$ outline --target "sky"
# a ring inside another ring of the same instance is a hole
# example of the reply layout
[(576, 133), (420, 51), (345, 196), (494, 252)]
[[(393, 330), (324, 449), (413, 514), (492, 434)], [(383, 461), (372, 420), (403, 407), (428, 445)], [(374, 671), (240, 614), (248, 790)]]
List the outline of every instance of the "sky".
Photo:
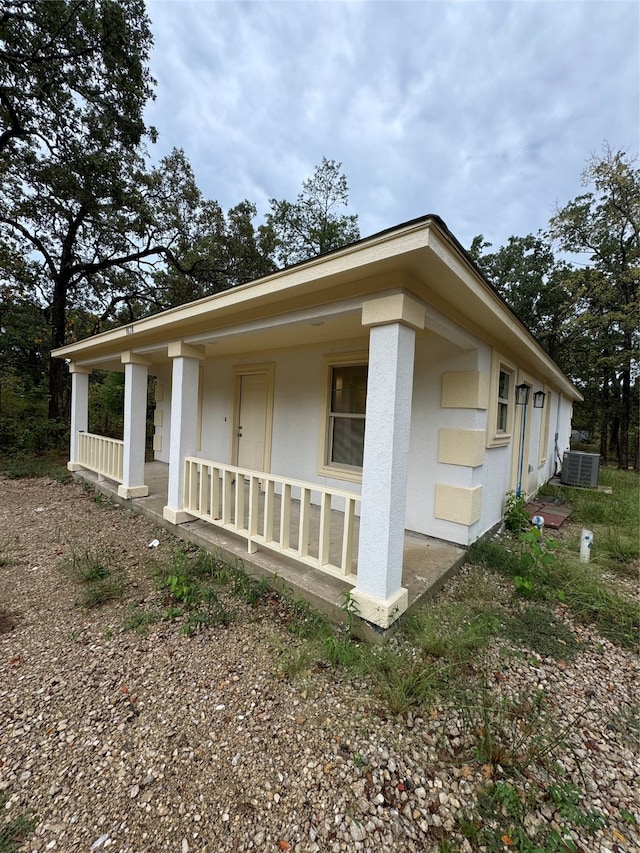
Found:
[(257, 205), (260, 223), (272, 198), (294, 201), (323, 157), (340, 162), (349, 185), (349, 213), (357, 213), (362, 238), (426, 214), (438, 214), (466, 249), (478, 233), (497, 248), (510, 238), (544, 230), (555, 210), (584, 191), (579, 178), (590, 157), (602, 155), (605, 143), (634, 157), (640, 153), (640, 4), (635, 0), (492, 0), (335, 0), (146, 0), (154, 38), (151, 71), (157, 82), (155, 99), (145, 117), (160, 132), (154, 160), (176, 147), (185, 151), (204, 197), (217, 200), (225, 211), (246, 198)]

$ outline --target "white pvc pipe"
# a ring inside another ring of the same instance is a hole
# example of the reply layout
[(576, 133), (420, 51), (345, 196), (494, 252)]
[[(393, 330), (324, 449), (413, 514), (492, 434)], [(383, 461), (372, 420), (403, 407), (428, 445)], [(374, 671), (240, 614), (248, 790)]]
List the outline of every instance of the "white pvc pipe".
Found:
[(593, 531), (586, 529), (582, 529), (580, 543), (580, 562), (589, 562), (590, 558), (590, 553), (593, 543)]

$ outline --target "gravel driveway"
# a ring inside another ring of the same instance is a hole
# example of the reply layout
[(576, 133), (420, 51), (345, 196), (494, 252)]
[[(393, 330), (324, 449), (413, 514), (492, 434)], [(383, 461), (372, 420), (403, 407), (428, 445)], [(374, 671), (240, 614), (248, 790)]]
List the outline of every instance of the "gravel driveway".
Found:
[[(38, 817), (20, 850), (205, 853), (224, 851), (436, 851), (444, 837), (452, 850), (472, 851), (473, 847), (457, 833), (459, 808), (472, 805), (487, 770), (460, 750), (461, 723), (432, 709), (421, 716), (390, 717), (382, 712), (366, 687), (325, 668), (293, 684), (282, 676), (277, 659), (294, 641), (268, 610), (241, 606), (231, 624), (186, 637), (175, 623), (157, 623), (145, 637), (120, 627), (131, 600), (142, 601), (153, 593), (148, 570), (171, 546), (168, 535), (137, 515), (98, 503), (76, 483), (63, 485), (51, 480), (0, 480), (0, 789), (7, 796), (2, 822), (30, 810)], [(583, 772), (589, 795), (582, 808), (598, 810), (607, 823), (593, 835), (580, 826), (572, 829), (573, 849), (594, 853), (640, 851), (640, 796), (637, 734), (640, 682), (639, 656), (616, 648), (583, 628), (574, 628), (586, 651), (573, 662), (561, 664), (539, 657), (536, 665), (515, 656), (499, 676), (506, 690), (544, 690), (557, 710), (559, 726), (583, 712), (574, 732), (573, 752), (565, 756), (568, 773)], [(128, 600), (89, 609), (76, 605), (78, 591), (60, 566), (72, 549), (108, 546), (128, 568)], [(531, 815), (531, 821), (561, 822), (561, 816), (546, 804)], [(157, 536), (162, 542), (156, 551), (146, 546)]]

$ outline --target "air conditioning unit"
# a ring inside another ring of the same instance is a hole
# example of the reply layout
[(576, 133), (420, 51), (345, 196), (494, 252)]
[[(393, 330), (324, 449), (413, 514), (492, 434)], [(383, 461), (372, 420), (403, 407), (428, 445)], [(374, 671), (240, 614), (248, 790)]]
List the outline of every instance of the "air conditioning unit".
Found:
[(589, 486), (596, 487), (598, 480), (598, 475), (600, 456), (596, 454), (574, 451), (566, 451), (563, 456), (561, 479), (562, 484), (574, 486)]

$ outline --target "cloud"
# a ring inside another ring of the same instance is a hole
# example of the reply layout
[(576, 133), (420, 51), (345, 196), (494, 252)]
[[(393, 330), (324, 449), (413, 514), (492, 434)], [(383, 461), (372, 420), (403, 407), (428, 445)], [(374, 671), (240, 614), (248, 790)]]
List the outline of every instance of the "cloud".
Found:
[(629, 2), (286, 2), (155, 2), (148, 5), (156, 42), (152, 63), (158, 95), (147, 116), (160, 130), (159, 156), (174, 146), (185, 148), (203, 192), (227, 208), (248, 197), (264, 214), (270, 197), (294, 199), (323, 156), (342, 162), (364, 235), (429, 212), (440, 214), (465, 246), (480, 232), (495, 243), (545, 227), (556, 201), (563, 203), (580, 192), (579, 175), (591, 153), (600, 151), (604, 139), (629, 151), (638, 151), (640, 8)]

